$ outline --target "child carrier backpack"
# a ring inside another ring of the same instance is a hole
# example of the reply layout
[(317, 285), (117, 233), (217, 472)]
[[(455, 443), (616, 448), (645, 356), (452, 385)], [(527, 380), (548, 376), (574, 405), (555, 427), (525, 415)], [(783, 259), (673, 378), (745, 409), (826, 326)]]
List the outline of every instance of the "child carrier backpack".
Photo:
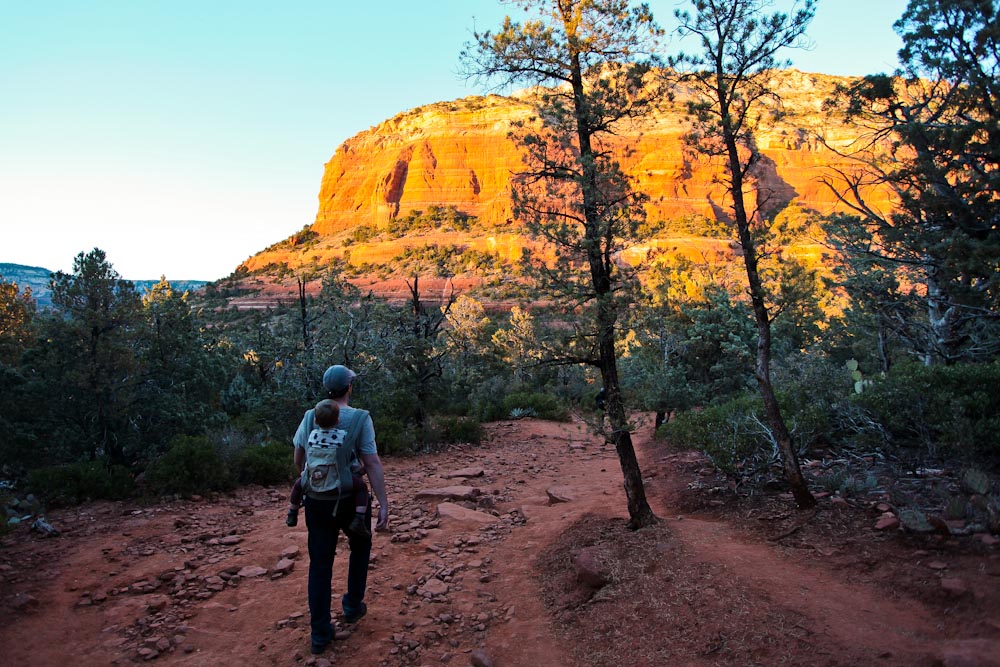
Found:
[[(321, 498), (325, 497), (332, 498), (353, 492), (352, 463), (357, 457), (357, 447), (361, 431), (361, 425), (368, 416), (368, 411), (355, 409), (348, 423), (341, 422), (336, 430), (347, 431), (342, 440), (333, 438), (319, 443), (307, 442), (305, 446), (306, 460), (303, 468), (302, 479), (303, 490), (311, 495)], [(313, 410), (306, 413), (310, 434), (315, 427)]]

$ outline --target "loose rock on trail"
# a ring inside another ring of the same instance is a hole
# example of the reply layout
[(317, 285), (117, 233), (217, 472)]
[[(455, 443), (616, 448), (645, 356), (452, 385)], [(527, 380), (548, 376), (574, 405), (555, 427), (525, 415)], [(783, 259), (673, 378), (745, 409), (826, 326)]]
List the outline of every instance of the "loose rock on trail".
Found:
[[(47, 538), (20, 528), (0, 541), (0, 663), (7, 665), (124, 665), (149, 662), (174, 665), (451, 665), (538, 666), (781, 665), (1000, 665), (1000, 562), (995, 545), (973, 539), (935, 540), (876, 531), (871, 510), (822, 499), (817, 518), (781, 539), (767, 539), (766, 529), (781, 522), (772, 515), (728, 517), (721, 501), (693, 511), (688, 498), (708, 471), (696, 454), (670, 451), (649, 441), (650, 425), (640, 417), (636, 438), (650, 502), (662, 522), (638, 531), (627, 531), (622, 477), (614, 449), (580, 422), (566, 424), (527, 420), (490, 424), (487, 443), (420, 457), (385, 459), (392, 531), (375, 534), (366, 618), (351, 627), (338, 620), (338, 638), (321, 657), (309, 654), (306, 528), (284, 526), (288, 488), (245, 488), (231, 496), (156, 504), (95, 503), (47, 515), (60, 536)], [(342, 539), (334, 571), (334, 597), (339, 598), (346, 577), (347, 545)], [(775, 498), (783, 519), (797, 520), (790, 502)]]

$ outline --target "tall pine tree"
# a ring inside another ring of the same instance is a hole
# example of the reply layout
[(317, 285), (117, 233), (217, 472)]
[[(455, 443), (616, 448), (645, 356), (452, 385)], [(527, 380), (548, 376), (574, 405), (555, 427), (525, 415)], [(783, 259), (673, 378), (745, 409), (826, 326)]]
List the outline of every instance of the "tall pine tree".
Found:
[(505, 85), (552, 86), (536, 91), (537, 124), (523, 124), (515, 134), (526, 155), (524, 170), (515, 176), (514, 213), (556, 258), (554, 262), (534, 264), (541, 287), (571, 314), (579, 333), (550, 362), (588, 364), (599, 368), (606, 395), (610, 433), (623, 471), (631, 526), (638, 528), (657, 521), (646, 499), (622, 398), (616, 354), (622, 312), (629, 302), (629, 271), (618, 262), (618, 252), (635, 241), (643, 218), (642, 197), (634, 192), (613, 157), (609, 139), (622, 125), (648, 114), (658, 98), (649, 76), (656, 59), (648, 55), (659, 31), (646, 5), (632, 6), (625, 0), (525, 0), (510, 3), (536, 15), (522, 24), (508, 17), (498, 32), (475, 32), (474, 42), (462, 55), (468, 75)]

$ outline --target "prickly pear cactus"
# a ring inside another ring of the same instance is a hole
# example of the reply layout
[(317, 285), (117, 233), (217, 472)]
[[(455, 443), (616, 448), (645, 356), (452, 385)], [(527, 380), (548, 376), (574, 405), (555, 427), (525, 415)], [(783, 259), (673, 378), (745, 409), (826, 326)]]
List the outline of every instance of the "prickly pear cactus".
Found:
[(865, 383), (857, 361), (854, 359), (850, 359), (845, 364), (846, 369), (850, 371), (852, 379), (854, 382), (854, 387), (855, 393), (859, 394), (863, 393)]
[(977, 469), (969, 469), (965, 471), (962, 480), (963, 486), (971, 493), (982, 495), (986, 495), (989, 493), (991, 482), (988, 475), (982, 471)]
[(954, 495), (949, 498), (944, 508), (944, 514), (947, 519), (957, 520), (964, 519), (968, 516), (968, 508), (966, 499), (962, 496)]
[(988, 524), (989, 528), (992, 533), (1000, 533), (1000, 502), (991, 498), (987, 506)]
[(932, 532), (935, 530), (932, 524), (928, 520), (924, 512), (918, 510), (907, 509), (899, 511), (899, 518), (902, 525), (905, 529), (915, 532), (921, 533)]

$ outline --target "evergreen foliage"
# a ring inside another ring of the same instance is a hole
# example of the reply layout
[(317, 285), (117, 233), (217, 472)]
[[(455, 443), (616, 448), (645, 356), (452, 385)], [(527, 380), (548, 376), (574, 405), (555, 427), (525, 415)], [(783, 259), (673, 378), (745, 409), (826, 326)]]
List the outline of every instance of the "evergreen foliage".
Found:
[[(35, 351), (34, 362), (33, 393), (39, 405), (46, 405), (48, 433), (56, 445), (71, 455), (73, 461), (80, 452), (92, 461), (103, 456), (113, 465), (128, 465), (135, 458), (140, 439), (131, 418), (137, 402), (139, 358), (139, 329), (141, 318), (141, 300), (132, 283), (120, 277), (101, 250), (96, 248), (90, 252), (77, 254), (71, 275), (56, 271), (52, 279), (52, 300), (61, 315), (50, 317), (45, 324), (46, 336)], [(56, 378), (57, 384), (48, 386)]]
[(225, 491), (233, 489), (236, 482), (236, 472), (228, 461), (223, 458), (217, 446), (204, 436), (183, 436), (176, 439), (165, 453), (152, 461), (145, 471), (145, 482), (150, 492), (162, 495), (175, 493), (184, 495), (205, 494), (215, 491)]
[(237, 481), (241, 484), (251, 484), (270, 485), (290, 483), (294, 475), (293, 456), (292, 448), (286, 443), (273, 441), (257, 446), (249, 446), (241, 449), (237, 463)]
[(129, 497), (135, 491), (135, 484), (131, 473), (127, 468), (120, 466), (108, 466), (104, 461), (80, 461), (71, 463), (48, 467), (35, 468), (27, 477), (26, 486), (29, 491), (45, 499), (47, 504), (52, 507), (68, 506), (91, 500), (119, 500)]
[[(997, 28), (999, 10), (995, 0), (911, 0), (895, 27), (905, 44), (899, 53), (901, 67), (892, 75), (881, 74), (865, 77), (830, 103), (846, 109), (849, 117), (872, 128), (867, 146), (853, 154), (857, 168), (843, 170), (828, 183), (857, 211), (857, 218), (839, 218), (830, 230), (842, 249), (862, 264), (874, 260), (923, 286), (904, 295), (919, 300), (923, 311), (898, 320), (894, 329), (927, 364), (989, 359), (998, 353), (998, 299), (1000, 295), (1000, 97), (1000, 32)], [(890, 188), (898, 201), (894, 210), (885, 213), (868, 200), (872, 184)], [(885, 296), (876, 281), (871, 298), (877, 300)]]
[(30, 288), (21, 289), (16, 283), (6, 281), (0, 274), (0, 365), (14, 365), (30, 342), (33, 334), (32, 323), (36, 309)]
[(1000, 378), (1000, 361), (987, 364), (924, 365), (912, 362), (895, 366), (884, 378), (877, 378), (854, 399), (881, 427), (890, 444), (899, 447), (917, 448), (932, 456), (945, 456), (967, 461), (984, 460), (995, 464), (1000, 463), (1000, 394), (996, 391)]
[(634, 336), (629, 354), (623, 360), (624, 387), (641, 408), (665, 413), (686, 410), (741, 393), (751, 386), (753, 379), (753, 320), (747, 303), (733, 299), (725, 289), (708, 287), (701, 299), (648, 304), (633, 320)]
[(543, 419), (557, 421), (568, 421), (570, 416), (567, 407), (555, 396), (551, 394), (538, 392), (514, 392), (503, 399), (501, 413), (505, 416), (510, 414), (517, 409), (530, 409), (534, 416)]

